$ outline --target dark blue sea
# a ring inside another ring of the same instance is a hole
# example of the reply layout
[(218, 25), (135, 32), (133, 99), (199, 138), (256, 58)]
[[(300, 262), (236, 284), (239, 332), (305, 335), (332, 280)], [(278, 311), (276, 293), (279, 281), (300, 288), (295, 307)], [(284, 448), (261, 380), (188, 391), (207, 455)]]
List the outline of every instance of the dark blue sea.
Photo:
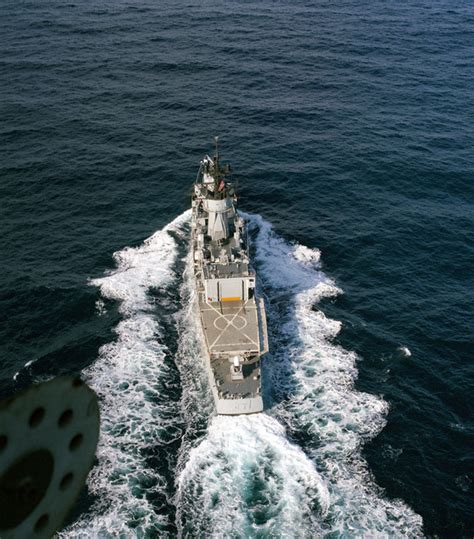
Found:
[[(5, 397), (37, 381), (63, 374), (81, 374), (101, 397), (102, 428), (97, 460), (86, 487), (60, 538), (191, 537), (235, 538), (468, 537), (474, 536), (474, 3), (461, 0), (375, 1), (118, 0), (2, 0), (0, 7), (0, 396)], [(264, 362), (266, 413), (248, 417), (216, 417), (213, 410), (195, 318), (188, 252), (190, 191), (202, 156), (211, 151), (213, 136), (220, 135), (222, 158), (232, 163), (240, 188), (240, 209), (248, 220), (260, 290), (267, 304), (271, 351)]]

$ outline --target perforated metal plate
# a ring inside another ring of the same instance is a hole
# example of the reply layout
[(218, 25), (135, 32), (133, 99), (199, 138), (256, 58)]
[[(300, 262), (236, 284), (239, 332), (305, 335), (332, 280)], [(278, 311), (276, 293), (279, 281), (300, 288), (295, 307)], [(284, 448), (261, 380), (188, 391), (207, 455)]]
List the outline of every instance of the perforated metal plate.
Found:
[(61, 377), (32, 387), (26, 391), (0, 404), (0, 538), (5, 539), (42, 539), (51, 537), (60, 527), (82, 488), (93, 462), (99, 434), (99, 410), (96, 394), (80, 379)]

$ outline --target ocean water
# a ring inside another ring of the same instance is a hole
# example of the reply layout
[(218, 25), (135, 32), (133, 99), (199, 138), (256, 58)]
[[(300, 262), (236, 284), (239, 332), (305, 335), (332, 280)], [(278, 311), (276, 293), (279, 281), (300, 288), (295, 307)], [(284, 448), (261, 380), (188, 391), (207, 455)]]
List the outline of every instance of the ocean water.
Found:
[[(3, 1), (0, 6), (0, 261), (0, 397), (55, 375), (80, 373), (101, 396), (102, 430), (96, 465), (61, 537), (470, 537), (474, 536), (474, 329), (474, 157), (474, 7), (472, 2), (451, 0), (409, 2), (344, 0), (340, 2), (212, 0), (174, 2), (143, 0)], [(251, 228), (253, 256), (267, 306), (271, 352), (265, 360), (264, 394), (268, 405), (265, 414), (236, 418), (216, 417), (202, 363), (188, 253), (190, 189), (201, 158), (218, 133), (223, 157), (232, 163), (240, 186), (240, 207)]]

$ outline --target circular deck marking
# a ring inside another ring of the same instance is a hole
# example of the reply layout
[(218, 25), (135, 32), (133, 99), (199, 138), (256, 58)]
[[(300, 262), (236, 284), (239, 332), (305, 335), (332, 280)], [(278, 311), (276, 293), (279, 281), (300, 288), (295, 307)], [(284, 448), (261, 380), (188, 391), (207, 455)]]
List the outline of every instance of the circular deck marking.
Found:
[(229, 327), (233, 327), (236, 329), (241, 330), (247, 326), (247, 321), (244, 317), (239, 315), (234, 318), (235, 315), (222, 315), (214, 320), (214, 325), (217, 329), (222, 331)]

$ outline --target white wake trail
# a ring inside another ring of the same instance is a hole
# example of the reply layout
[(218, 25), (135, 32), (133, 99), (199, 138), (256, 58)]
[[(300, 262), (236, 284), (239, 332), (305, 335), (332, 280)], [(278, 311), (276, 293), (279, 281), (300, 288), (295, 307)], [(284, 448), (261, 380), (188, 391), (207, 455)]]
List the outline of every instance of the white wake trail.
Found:
[(314, 537), (314, 533), (319, 530), (329, 505), (328, 491), (310, 459), (294, 444), (287, 439), (284, 427), (275, 419), (265, 414), (234, 417), (215, 416), (204, 364), (205, 358), (203, 339), (198, 321), (199, 315), (196, 305), (192, 260), (189, 255), (181, 292), (184, 307), (177, 320), (180, 336), (180, 343), (177, 359), (183, 385), (182, 409), (188, 426), (184, 442), (181, 447), (176, 486), (177, 525), (180, 537), (291, 537), (295, 530), (299, 530), (299, 537)]
[[(138, 247), (124, 249), (114, 255), (118, 269), (90, 284), (100, 287), (102, 297), (119, 301), (122, 319), (116, 328), (117, 340), (102, 347), (97, 360), (84, 374), (101, 399), (102, 431), (97, 464), (88, 481), (90, 493), (97, 498), (92, 508), (60, 536), (68, 538), (171, 537), (176, 526), (181, 537), (252, 537), (311, 538), (324, 535), (351, 537), (421, 536), (423, 520), (400, 500), (388, 500), (373, 481), (361, 453), (361, 446), (383, 428), (388, 405), (380, 398), (354, 390), (357, 356), (332, 343), (341, 325), (314, 308), (321, 299), (342, 293), (320, 268), (318, 251), (282, 239), (260, 216), (246, 215), (254, 234), (260, 287), (265, 292), (272, 351), (264, 361), (266, 397), (271, 406), (263, 415), (232, 417), (215, 416), (204, 364), (205, 358), (195, 302), (191, 259), (188, 255), (184, 281), (181, 285), (182, 308), (175, 315), (179, 343), (175, 359), (182, 385), (181, 402), (172, 399), (167, 388), (176, 381), (165, 340), (166, 328), (157, 317), (157, 306), (149, 292), (178, 289), (181, 276), (176, 274), (180, 240), (185, 238), (191, 212), (186, 212)], [(169, 495), (169, 479), (146, 459), (156, 446), (165, 446), (173, 437), (182, 441), (179, 452), (174, 498)], [(166, 499), (165, 508), (157, 511), (157, 499)], [(170, 506), (176, 505), (176, 523)], [(160, 305), (167, 301), (164, 293)]]
[(150, 290), (168, 289), (177, 279), (173, 269), (178, 253), (177, 241), (169, 233), (182, 234), (182, 226), (189, 221), (189, 212), (185, 212), (164, 228), (153, 235), (137, 248), (127, 248), (114, 254), (117, 268), (104, 277), (91, 281), (92, 285), (100, 287), (102, 297), (119, 301), (123, 318), (115, 329), (117, 340), (102, 347), (96, 362), (84, 372), (86, 380), (100, 396), (101, 408), (101, 436), (97, 453), (98, 461), (88, 480), (89, 492), (98, 499), (92, 509), (60, 535), (69, 538), (152, 536), (158, 534), (162, 536), (169, 523), (169, 513), (157, 513), (152, 501), (155, 496), (166, 496), (165, 480), (153, 466), (147, 464), (147, 453), (160, 443), (165, 444), (170, 442), (170, 432), (179, 438), (179, 405), (160, 394), (159, 387), (170, 380), (170, 368), (165, 360), (167, 349), (163, 342), (163, 330), (156, 316), (156, 306), (149, 294)]
[(321, 530), (319, 523), (324, 520), (329, 504), (329, 496), (326, 488), (311, 462), (301, 450), (286, 439), (284, 427), (274, 419), (264, 414), (253, 416), (239, 416), (235, 417), (217, 416), (212, 419), (205, 440), (191, 451), (177, 482), (178, 527), (181, 537), (292, 537), (297, 529), (299, 537), (312, 537)]
[(374, 482), (361, 455), (361, 445), (378, 434), (385, 424), (388, 405), (382, 398), (355, 390), (354, 383), (357, 377), (357, 355), (331, 343), (341, 328), (340, 322), (329, 319), (314, 307), (322, 299), (342, 293), (320, 268), (320, 252), (295, 243), (287, 242), (273, 231), (271, 225), (259, 216), (247, 216), (256, 234), (256, 254), (259, 274), (270, 300), (269, 321), (273, 345), (272, 354), (267, 363), (276, 392), (283, 400), (276, 405), (273, 412), (301, 442), (328, 486), (331, 501), (324, 530), (345, 536), (403, 536), (414, 537), (422, 535), (422, 519), (400, 500), (389, 500)]
[[(422, 535), (422, 519), (400, 500), (388, 500), (372, 479), (361, 453), (363, 443), (377, 434), (383, 428), (388, 407), (386, 402), (375, 396), (354, 390), (357, 356), (332, 343), (342, 324), (329, 319), (314, 307), (319, 300), (342, 293), (321, 269), (319, 251), (287, 241), (275, 234), (270, 224), (258, 216), (244, 215), (249, 222), (255, 237), (255, 255), (262, 289), (266, 293), (272, 352), (264, 361), (267, 396), (272, 403), (267, 413), (246, 417), (212, 417), (204, 435), (183, 446), (177, 481), (177, 523), (180, 536), (309, 538), (325, 535), (348, 537), (416, 537)], [(194, 381), (202, 369), (203, 354), (193, 302), (193, 280), (189, 262), (184, 287), (184, 303), (189, 305), (189, 312), (181, 321), (181, 347), (182, 369), (191, 373)], [(198, 408), (204, 388), (185, 382), (184, 391), (187, 396), (188, 424), (203, 421), (204, 412)], [(289, 441), (288, 433), (298, 440), (299, 446)]]

